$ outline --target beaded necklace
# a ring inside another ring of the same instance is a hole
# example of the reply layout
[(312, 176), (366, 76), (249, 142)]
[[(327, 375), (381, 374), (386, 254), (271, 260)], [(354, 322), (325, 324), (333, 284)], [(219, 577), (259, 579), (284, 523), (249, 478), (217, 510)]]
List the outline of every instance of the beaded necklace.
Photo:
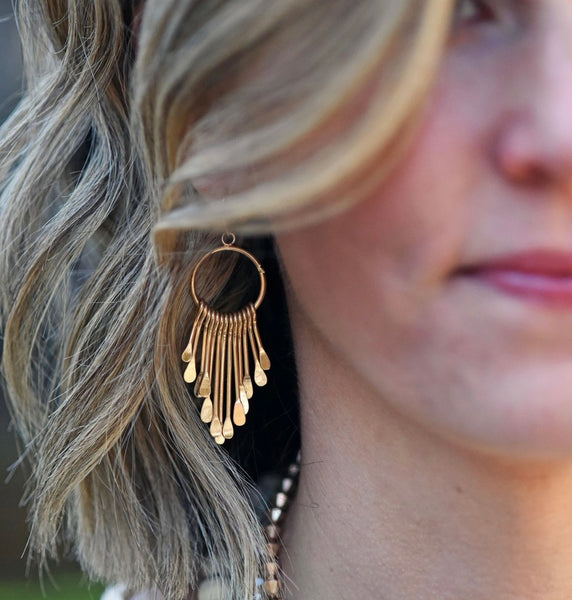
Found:
[[(285, 477), (281, 479), (279, 488), (272, 501), (268, 512), (265, 530), (268, 553), (274, 560), (265, 564), (264, 579), (259, 582), (261, 588), (268, 598), (272, 600), (283, 600), (283, 593), (280, 582), (278, 565), (282, 546), (280, 540), (282, 525), (288, 508), (297, 486), (300, 469), (300, 452), (298, 452), (296, 460), (288, 466)], [(255, 596), (255, 600), (261, 600), (264, 596), (260, 592)]]
[[(277, 492), (273, 497), (263, 522), (268, 554), (272, 560), (264, 565), (264, 573), (256, 582), (257, 592), (252, 600), (283, 600), (283, 589), (280, 581), (279, 560), (282, 547), (280, 539), (283, 522), (297, 486), (300, 469), (300, 451), (294, 462), (289, 465), (285, 475), (280, 481)], [(223, 583), (219, 578), (214, 577), (205, 579), (200, 585), (195, 596), (193, 596), (193, 600), (217, 600), (221, 597)]]

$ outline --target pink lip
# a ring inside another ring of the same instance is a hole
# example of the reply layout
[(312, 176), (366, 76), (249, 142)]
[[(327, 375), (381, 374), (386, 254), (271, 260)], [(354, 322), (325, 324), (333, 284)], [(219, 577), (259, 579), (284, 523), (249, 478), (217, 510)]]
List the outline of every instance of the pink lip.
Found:
[(572, 309), (572, 252), (567, 252), (541, 249), (514, 254), (501, 256), (466, 269), (462, 270), (461, 274), (471, 277), (495, 288), (501, 292), (527, 300), (554, 307)]

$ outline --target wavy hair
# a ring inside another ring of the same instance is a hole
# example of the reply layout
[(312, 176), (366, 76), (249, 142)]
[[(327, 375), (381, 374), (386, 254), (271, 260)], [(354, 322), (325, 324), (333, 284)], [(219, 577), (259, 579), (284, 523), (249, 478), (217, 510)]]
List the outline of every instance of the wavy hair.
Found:
[[(18, 16), (26, 73), (25, 95), (0, 134), (0, 312), (4, 334), (3, 365), (6, 393), (33, 469), (27, 494), (30, 509), (32, 553), (42, 561), (58, 552), (58, 540), (70, 546), (90, 576), (137, 590), (154, 587), (170, 599), (182, 600), (204, 575), (215, 574), (225, 579), (225, 599), (251, 599), (261, 563), (268, 560), (252, 501), (254, 488), (238, 463), (213, 443), (199, 418), (193, 397), (181, 376), (180, 354), (196, 313), (187, 286), (196, 261), (217, 242), (213, 231), (268, 232), (321, 218), (356, 201), (396, 163), (409, 138), (437, 68), (450, 21), (452, 0), (164, 0), (137, 7), (133, 0), (19, 0)], [(232, 264), (215, 264), (204, 286), (204, 298), (214, 299), (228, 278)]]

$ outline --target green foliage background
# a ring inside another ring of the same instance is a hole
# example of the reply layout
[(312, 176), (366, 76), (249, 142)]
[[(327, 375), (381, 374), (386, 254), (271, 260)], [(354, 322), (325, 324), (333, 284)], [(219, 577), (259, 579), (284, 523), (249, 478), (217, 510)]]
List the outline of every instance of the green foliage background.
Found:
[(0, 600), (99, 600), (103, 592), (103, 587), (99, 585), (87, 584), (80, 574), (75, 573), (71, 574), (65, 574), (54, 577), (54, 581), (48, 581), (44, 582), (43, 590), (39, 582), (31, 580), (29, 581), (7, 581), (5, 580), (0, 582)]

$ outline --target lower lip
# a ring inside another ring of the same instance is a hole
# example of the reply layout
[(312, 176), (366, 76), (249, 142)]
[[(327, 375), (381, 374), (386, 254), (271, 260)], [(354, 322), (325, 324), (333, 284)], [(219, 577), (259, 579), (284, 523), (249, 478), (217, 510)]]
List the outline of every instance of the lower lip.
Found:
[(572, 309), (572, 276), (560, 276), (501, 269), (488, 269), (475, 272), (469, 275), (505, 293), (529, 301), (543, 304), (552, 307), (566, 309)]

